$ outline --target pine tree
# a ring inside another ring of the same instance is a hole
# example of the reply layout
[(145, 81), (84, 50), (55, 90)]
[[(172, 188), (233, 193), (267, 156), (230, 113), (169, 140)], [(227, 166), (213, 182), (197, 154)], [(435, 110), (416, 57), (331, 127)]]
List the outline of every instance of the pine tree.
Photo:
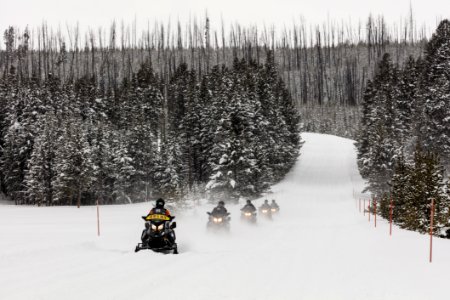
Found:
[[(406, 218), (408, 212), (407, 210), (408, 208), (406, 204), (409, 199), (409, 195), (408, 191), (411, 186), (412, 166), (405, 160), (404, 155), (400, 155), (396, 161), (395, 173), (393, 175), (391, 187), (392, 187), (392, 191), (389, 199), (386, 198), (386, 201), (393, 201), (393, 211), (392, 209), (393, 217), (393, 221), (397, 224), (401, 226), (405, 226)], [(387, 219), (389, 218), (389, 212), (386, 210), (382, 210), (382, 216)]]
[(116, 203), (132, 203), (132, 183), (131, 179), (135, 174), (136, 171), (132, 165), (133, 159), (129, 154), (127, 148), (126, 142), (123, 136), (123, 132), (115, 132), (111, 137), (112, 162), (114, 170), (114, 182), (112, 195)]
[(372, 84), (369, 85), (364, 97), (363, 111), (362, 132), (357, 146), (359, 151), (358, 160), (362, 175), (369, 180), (369, 189), (377, 195), (375, 196), (380, 196), (389, 190), (389, 182), (393, 174), (394, 166), (394, 161), (401, 150), (402, 143), (402, 139), (399, 135), (403, 127), (402, 120), (398, 114), (398, 109), (399, 105), (396, 100), (399, 98), (398, 85), (398, 72), (396, 68), (392, 63), (389, 55), (385, 54), (379, 64), (377, 73)]
[[(424, 102), (424, 111), (426, 118), (423, 128), (423, 136), (425, 147), (431, 151), (439, 154), (443, 162), (447, 167), (450, 166), (450, 145), (448, 141), (450, 137), (450, 46), (450, 27), (448, 21), (443, 21), (439, 27), (437, 32), (427, 49), (429, 51), (427, 54), (426, 85), (422, 95)], [(437, 40), (442, 43), (437, 44)], [(438, 37), (439, 34), (443, 35)]]
[(90, 192), (93, 179), (93, 175), (92, 154), (90, 146), (87, 141), (87, 132), (81, 120), (73, 118), (64, 121), (62, 132), (58, 140), (58, 144), (54, 161), (54, 171), (55, 175), (52, 183), (54, 196), (52, 200), (56, 203), (67, 204), (73, 205), (75, 199), (78, 206), (81, 205), (81, 200), (83, 192)]
[(42, 126), (36, 136), (33, 151), (30, 160), (28, 161), (27, 172), (24, 181), (26, 188), (26, 193), (29, 203), (41, 205), (49, 205), (58, 204), (54, 202), (54, 192), (53, 181), (55, 176), (54, 169), (58, 135), (58, 121), (55, 115), (51, 111), (45, 115), (41, 117), (41, 122)]
[(176, 138), (177, 137), (169, 136), (166, 141), (162, 146), (155, 169), (154, 181), (155, 180), (154, 186), (156, 193), (166, 198), (173, 199), (179, 199), (185, 194), (186, 180), (183, 176), (183, 171), (184, 165), (181, 159), (182, 155), (181, 154), (180, 144)]
[(414, 167), (411, 172), (409, 184), (406, 189), (407, 196), (405, 198), (405, 213), (402, 225), (405, 228), (425, 233), (428, 232), (430, 225), (431, 199), (434, 199), (436, 207), (435, 215), (434, 232), (438, 233), (442, 227), (448, 225), (448, 221), (450, 202), (445, 190), (445, 185), (443, 179), (443, 170), (439, 163), (438, 157), (434, 154), (424, 152), (419, 145), (416, 149), (414, 157)]

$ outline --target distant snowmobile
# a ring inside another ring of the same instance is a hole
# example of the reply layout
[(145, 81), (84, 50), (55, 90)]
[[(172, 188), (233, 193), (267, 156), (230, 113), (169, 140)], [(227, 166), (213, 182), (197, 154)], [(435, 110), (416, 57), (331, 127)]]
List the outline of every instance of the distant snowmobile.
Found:
[(142, 216), (145, 222), (145, 228), (141, 236), (142, 242), (137, 245), (135, 249), (135, 252), (145, 249), (149, 249), (158, 252), (166, 252), (173, 251), (173, 254), (178, 254), (177, 245), (175, 241), (175, 234), (174, 230), (176, 227), (176, 222), (171, 221), (176, 217), (160, 214), (151, 214), (147, 216)]
[(264, 204), (259, 208), (259, 212), (260, 211), (262, 216), (270, 220), (272, 219), (272, 214), (271, 207), (268, 202), (268, 200), (265, 200)]
[(247, 200), (246, 205), (242, 208), (241, 209), (241, 220), (254, 224), (256, 223), (256, 217), (257, 215), (255, 206), (252, 204), (250, 200)]
[(241, 216), (241, 220), (254, 224), (255, 224), (257, 220), (256, 217), (256, 212), (254, 212), (242, 211)]
[(216, 230), (218, 231), (222, 230), (229, 231), (230, 229), (230, 216), (229, 218), (230, 213), (221, 214), (212, 212), (206, 212), (209, 216), (209, 220), (207, 224), (207, 225), (208, 230)]
[(279, 209), (280, 210), (279, 206), (274, 199), (273, 201), (272, 199), (272, 202), (270, 206), (271, 207), (271, 211), (272, 215), (279, 213)]

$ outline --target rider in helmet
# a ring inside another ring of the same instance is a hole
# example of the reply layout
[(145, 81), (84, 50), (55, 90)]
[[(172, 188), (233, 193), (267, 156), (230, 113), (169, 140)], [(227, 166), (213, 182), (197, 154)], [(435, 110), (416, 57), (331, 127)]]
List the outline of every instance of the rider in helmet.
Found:
[(212, 210), (211, 214), (214, 215), (227, 215), (228, 212), (224, 205), (225, 205), (224, 201), (219, 201), (217, 206)]
[(160, 214), (165, 215), (170, 217), (171, 215), (169, 210), (164, 207), (165, 203), (165, 202), (162, 198), (158, 198), (156, 201), (156, 206), (149, 211), (148, 215), (156, 214)]
[(252, 204), (251, 200), (247, 200), (246, 203), (246, 205), (240, 210), (242, 211), (254, 213), (256, 211), (256, 207)]
[(279, 210), (279, 206), (276, 202), (275, 199), (272, 199), (271, 208), (273, 208), (277, 210)]
[(264, 210), (265, 209), (269, 211), (270, 211), (271, 207), (269, 204), (267, 199), (266, 199), (263, 204), (260, 208), (260, 210)]

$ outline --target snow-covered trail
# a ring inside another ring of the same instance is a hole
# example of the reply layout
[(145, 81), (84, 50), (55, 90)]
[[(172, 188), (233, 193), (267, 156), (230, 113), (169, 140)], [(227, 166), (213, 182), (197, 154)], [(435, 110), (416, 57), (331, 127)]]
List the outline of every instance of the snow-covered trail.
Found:
[[(447, 292), (447, 273), (450, 266), (450, 241), (435, 239), (434, 264), (427, 262), (427, 236), (394, 228), (394, 237), (388, 237), (388, 224), (380, 219), (376, 228), (356, 211), (354, 193), (362, 190), (363, 184), (356, 167), (356, 155), (352, 141), (328, 135), (302, 134), (305, 141), (300, 159), (284, 181), (274, 187), (273, 197), (281, 204), (281, 213), (272, 222), (260, 220), (257, 226), (242, 225), (239, 220), (239, 206), (231, 206), (232, 221), (230, 234), (217, 236), (206, 233), (207, 210), (212, 206), (201, 206), (187, 212), (177, 214), (179, 255), (163, 255), (147, 251), (133, 252), (143, 226), (140, 216), (148, 211), (150, 204), (101, 207), (102, 237), (96, 237), (95, 207), (53, 207), (49, 208), (0, 206), (0, 299), (134, 299), (166, 296), (173, 299), (445, 299)], [(254, 204), (261, 205), (262, 198)]]

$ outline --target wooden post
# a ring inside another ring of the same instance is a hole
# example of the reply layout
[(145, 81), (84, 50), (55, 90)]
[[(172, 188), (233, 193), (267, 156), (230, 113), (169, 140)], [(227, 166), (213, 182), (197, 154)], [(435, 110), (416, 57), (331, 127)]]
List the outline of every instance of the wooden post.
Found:
[(393, 201), (391, 196), (390, 203), (390, 208), (389, 206), (390, 210), (389, 214), (390, 222), (390, 228), (389, 233), (391, 237), (392, 235), (392, 226), (393, 210)]
[(376, 229), (377, 226), (377, 202), (375, 197), (374, 202), (374, 225)]
[(96, 202), (97, 206), (97, 233), (99, 237), (100, 235), (100, 229), (99, 214), (99, 203), (98, 198)]
[(361, 200), (359, 197), (359, 212), (361, 212)]
[(370, 214), (371, 216), (370, 209), (371, 201), (369, 198), (368, 211), (368, 220), (370, 223)]
[(431, 200), (431, 204), (430, 221), (430, 253), (429, 258), (430, 264), (432, 261), (432, 249), (433, 233), (433, 229), (434, 213), (435, 205), (433, 197)]
[(365, 202), (366, 204), (366, 199), (364, 199), (363, 208), (363, 213), (365, 217), (365, 207), (366, 209)]

